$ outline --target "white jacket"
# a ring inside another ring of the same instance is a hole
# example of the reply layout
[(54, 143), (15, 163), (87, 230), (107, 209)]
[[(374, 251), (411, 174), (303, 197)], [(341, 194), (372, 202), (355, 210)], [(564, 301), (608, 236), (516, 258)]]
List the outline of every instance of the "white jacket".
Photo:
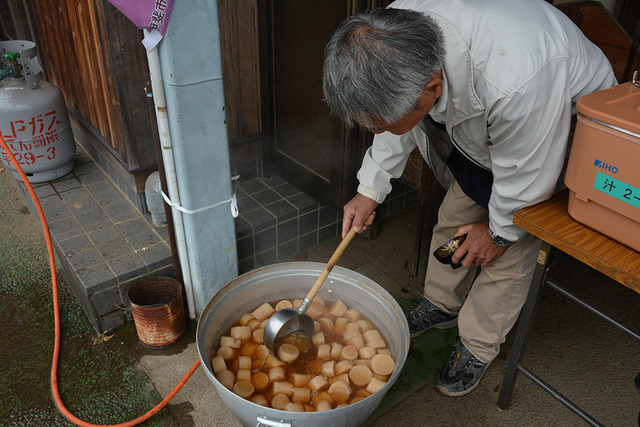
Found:
[[(541, 0), (398, 0), (388, 7), (417, 10), (435, 18), (444, 32), (446, 54), (443, 69), (445, 91), (429, 114), (437, 121), (444, 124), (453, 142), (464, 155), (480, 166), (492, 171), (494, 180), (489, 205), (490, 228), (499, 235), (511, 241), (518, 241), (526, 232), (513, 224), (513, 215), (518, 209), (547, 199), (554, 193), (564, 164), (572, 114), (575, 114), (575, 102), (580, 96), (611, 87), (617, 83), (608, 60), (561, 11)], [(391, 190), (390, 178), (400, 178), (410, 153), (417, 146), (442, 183), (447, 185), (447, 169), (432, 143), (427, 143), (426, 126), (422, 123), (408, 133), (398, 137), (388, 132), (375, 136), (372, 145), (367, 151), (358, 174), (358, 192), (381, 203)]]

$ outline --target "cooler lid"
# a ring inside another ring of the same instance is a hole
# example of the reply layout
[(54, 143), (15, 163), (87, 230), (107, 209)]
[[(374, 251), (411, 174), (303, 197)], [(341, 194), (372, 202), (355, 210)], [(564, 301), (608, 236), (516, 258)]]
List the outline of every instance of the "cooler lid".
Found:
[(631, 81), (617, 86), (580, 97), (577, 102), (576, 107), (579, 113), (590, 118), (640, 134), (640, 87), (635, 86)]

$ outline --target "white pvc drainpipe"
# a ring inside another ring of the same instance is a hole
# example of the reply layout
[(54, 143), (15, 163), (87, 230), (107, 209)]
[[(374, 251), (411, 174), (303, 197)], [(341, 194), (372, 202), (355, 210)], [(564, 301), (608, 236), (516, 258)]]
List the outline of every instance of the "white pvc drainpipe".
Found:
[[(162, 156), (164, 164), (168, 190), (170, 199), (179, 205), (180, 197), (178, 187), (174, 159), (164, 92), (162, 74), (157, 46), (147, 53), (149, 65), (150, 77), (152, 88), (160, 139)], [(195, 319), (197, 315), (195, 306), (189, 259), (186, 244), (182, 212), (172, 206), (172, 212), (177, 250), (183, 276), (189, 315), (190, 319)]]

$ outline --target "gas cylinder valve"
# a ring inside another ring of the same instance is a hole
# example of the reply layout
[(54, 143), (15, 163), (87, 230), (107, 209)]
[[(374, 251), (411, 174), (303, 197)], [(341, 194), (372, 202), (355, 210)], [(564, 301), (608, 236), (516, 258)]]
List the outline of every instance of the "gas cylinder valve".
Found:
[(2, 68), (0, 68), (0, 80), (1, 80), (7, 77), (21, 77), (22, 75), (21, 71), (23, 66), (19, 64), (18, 59), (21, 55), (17, 52), (5, 52), (2, 55), (3, 64), (2, 62)]

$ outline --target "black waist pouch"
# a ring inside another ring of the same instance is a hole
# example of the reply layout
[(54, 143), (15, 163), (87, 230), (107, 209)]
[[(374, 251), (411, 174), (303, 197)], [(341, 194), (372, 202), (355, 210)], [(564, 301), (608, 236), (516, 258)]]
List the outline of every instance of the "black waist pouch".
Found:
[(477, 165), (466, 157), (454, 146), (454, 147), (447, 161), (447, 164), (453, 175), (461, 187), (465, 194), (478, 204), (488, 210), (488, 205), (491, 194), (493, 179), (492, 172)]

